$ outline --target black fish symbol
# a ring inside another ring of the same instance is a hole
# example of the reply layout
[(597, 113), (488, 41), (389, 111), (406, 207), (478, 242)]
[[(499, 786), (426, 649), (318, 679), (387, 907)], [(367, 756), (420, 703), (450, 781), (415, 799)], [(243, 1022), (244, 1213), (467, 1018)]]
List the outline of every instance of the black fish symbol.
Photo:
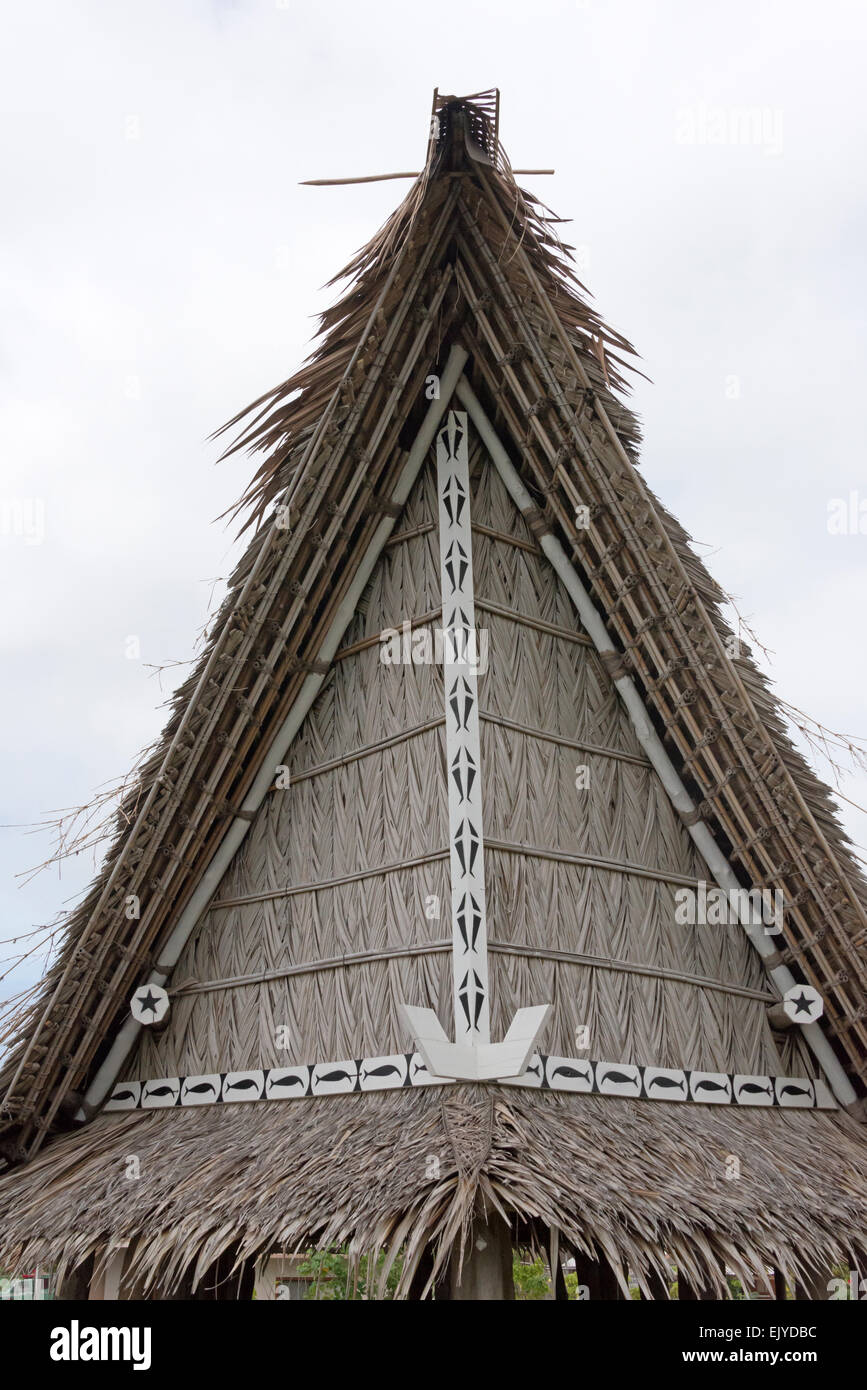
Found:
[(616, 1083), (623, 1083), (638, 1084), (637, 1078), (628, 1075), (620, 1071), (612, 1070), (605, 1073), (600, 1079), (602, 1081), (612, 1081)]
[(695, 1090), (716, 1091), (722, 1091), (728, 1094), (729, 1090), (728, 1084), (723, 1084), (709, 1080), (701, 1080), (695, 1084)]
[(648, 1088), (656, 1085), (665, 1088), (686, 1089), (686, 1082), (684, 1077), (679, 1080), (665, 1076), (656, 1076), (648, 1084)]
[(268, 1081), (268, 1086), (291, 1086), (304, 1084), (303, 1079), (295, 1075), (291, 1075), (275, 1079), (270, 1077)]
[(352, 1080), (356, 1079), (352, 1075), (343, 1070), (337, 1069), (324, 1074), (316, 1078), (320, 1082), (336, 1082), (342, 1080)]
[(257, 1089), (259, 1084), (257, 1081), (251, 1078), (243, 1078), (237, 1082), (228, 1084), (226, 1090), (244, 1090)]
[(149, 1091), (146, 1090), (144, 1094), (147, 1096), (152, 1096), (161, 1097), (175, 1094), (174, 1089), (171, 1085), (163, 1085), (152, 1089)]
[(209, 1091), (216, 1093), (216, 1089), (212, 1083), (208, 1082), (205, 1082), (194, 1085), (186, 1085), (183, 1090), (183, 1094), (193, 1093), (196, 1094), (203, 1094)]
[(414, 1074), (418, 1074), (418, 1072), (423, 1071), (427, 1071), (426, 1065), (422, 1063), (417, 1063), (414, 1068)]
[(582, 1079), (587, 1081), (591, 1081), (590, 1072), (563, 1065), (554, 1068), (552, 1075), (556, 1076), (560, 1075), (569, 1078)]
[(812, 1091), (804, 1088), (798, 1087), (792, 1084), (785, 1084), (780, 1089), (783, 1095), (788, 1094), (806, 1096), (812, 1098)]
[(362, 1073), (365, 1079), (371, 1076), (387, 1076), (393, 1074), (400, 1075), (400, 1069), (392, 1064), (386, 1064)]
[(738, 1093), (740, 1095), (746, 1092), (750, 1094), (767, 1094), (772, 1096), (772, 1091), (770, 1086), (764, 1087), (752, 1082), (747, 1082), (742, 1085)]
[(111, 1100), (118, 1101), (136, 1099), (135, 1092), (130, 1090), (126, 1090), (116, 1093)]

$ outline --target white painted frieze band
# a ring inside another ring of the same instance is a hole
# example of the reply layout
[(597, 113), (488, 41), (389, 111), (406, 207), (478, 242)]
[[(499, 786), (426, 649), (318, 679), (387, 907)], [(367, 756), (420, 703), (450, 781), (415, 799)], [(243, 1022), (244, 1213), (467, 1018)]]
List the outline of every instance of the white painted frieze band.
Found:
[[(453, 1079), (431, 1075), (419, 1052), (255, 1070), (118, 1082), (104, 1109), (108, 1112), (283, 1100), (435, 1085), (453, 1084)], [(535, 1053), (523, 1075), (496, 1084), (636, 1099), (711, 1105), (813, 1109), (838, 1109), (828, 1087), (820, 1080), (802, 1077), (727, 1074), (553, 1056)]]

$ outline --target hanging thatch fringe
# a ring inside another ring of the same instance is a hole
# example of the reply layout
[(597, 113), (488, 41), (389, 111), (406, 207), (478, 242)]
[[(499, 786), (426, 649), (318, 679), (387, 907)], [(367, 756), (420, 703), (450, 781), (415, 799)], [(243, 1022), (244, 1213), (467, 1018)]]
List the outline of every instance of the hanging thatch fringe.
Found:
[[(867, 1259), (867, 1160), (854, 1122), (840, 1115), (745, 1112), (535, 1093), (461, 1084), (442, 1094), (396, 1092), (317, 1102), (177, 1110), (104, 1117), (2, 1180), (5, 1220), (0, 1245), (0, 1268), (51, 1264), (73, 1268), (107, 1243), (133, 1242), (129, 1282), (167, 1296), (192, 1269), (196, 1280), (230, 1248), (238, 1264), (272, 1251), (348, 1243), (352, 1255), (386, 1252), (383, 1280), (399, 1250), (404, 1257), (398, 1297), (406, 1295), (423, 1249), (433, 1249), (432, 1283), (443, 1270), (453, 1247), (464, 1252), (476, 1203), (516, 1220), (559, 1231), (560, 1245), (590, 1255), (599, 1246), (617, 1271), (633, 1270), (644, 1290), (652, 1273), (668, 1277), (662, 1258), (666, 1253), (695, 1286), (723, 1290), (726, 1265), (751, 1286), (765, 1282), (768, 1264), (783, 1269), (790, 1280), (837, 1263)], [(739, 1158), (740, 1178), (727, 1181), (724, 1167), (730, 1153)], [(133, 1155), (140, 1176), (127, 1177)], [(847, 1246), (839, 1232), (856, 1232)]]

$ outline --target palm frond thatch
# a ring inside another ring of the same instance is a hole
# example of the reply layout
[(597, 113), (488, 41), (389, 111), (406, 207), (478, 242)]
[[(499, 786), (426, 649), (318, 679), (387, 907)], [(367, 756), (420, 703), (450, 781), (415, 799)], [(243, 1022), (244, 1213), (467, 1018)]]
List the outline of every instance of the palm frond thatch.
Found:
[[(170, 1296), (192, 1269), (204, 1270), (229, 1249), (239, 1263), (273, 1251), (346, 1243), (356, 1252), (404, 1250), (399, 1296), (406, 1296), (423, 1249), (434, 1250), (433, 1279), (465, 1232), (478, 1202), (511, 1219), (559, 1230), (561, 1243), (587, 1255), (600, 1248), (615, 1266), (633, 1271), (645, 1287), (667, 1254), (696, 1286), (723, 1292), (726, 1265), (752, 1287), (766, 1285), (769, 1264), (784, 1270), (788, 1278), (867, 1256), (864, 1210), (867, 1161), (858, 1126), (846, 1116), (723, 1109), (522, 1092), (463, 1084), (443, 1096), (432, 1091), (345, 1097), (337, 1102), (308, 1101), (105, 1116), (82, 1133), (60, 1139), (25, 1169), (2, 1179), (4, 1222), (0, 1261), (6, 1268), (75, 1267), (107, 1244), (133, 1243), (129, 1280), (145, 1293)], [(739, 1156), (740, 1179), (725, 1180), (726, 1158)], [(130, 1154), (138, 1160), (138, 1176), (130, 1177)]]

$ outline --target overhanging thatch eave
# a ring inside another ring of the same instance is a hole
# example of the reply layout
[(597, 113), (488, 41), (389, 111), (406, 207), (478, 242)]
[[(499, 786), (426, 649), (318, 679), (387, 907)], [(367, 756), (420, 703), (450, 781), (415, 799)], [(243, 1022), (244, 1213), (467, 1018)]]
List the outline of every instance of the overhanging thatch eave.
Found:
[[(723, 1291), (725, 1265), (755, 1285), (773, 1263), (790, 1277), (867, 1257), (867, 1150), (859, 1127), (844, 1115), (721, 1108), (525, 1092), (464, 1084), (442, 1095), (431, 1090), (105, 1116), (79, 1133), (57, 1139), (25, 1169), (0, 1177), (0, 1262), (4, 1267), (75, 1266), (109, 1243), (134, 1243), (133, 1277), (168, 1295), (198, 1262), (204, 1266), (230, 1248), (241, 1261), (278, 1249), (349, 1242), (358, 1251), (386, 1248), (398, 1237), (406, 1255), (400, 1293), (405, 1294), (420, 1252), (431, 1245), (443, 1261), (466, 1227), (476, 1201), (499, 1207), (512, 1219), (557, 1228), (563, 1244), (589, 1253), (597, 1246), (644, 1281), (665, 1253), (699, 1284)], [(741, 1176), (726, 1180), (726, 1159), (736, 1155)]]

